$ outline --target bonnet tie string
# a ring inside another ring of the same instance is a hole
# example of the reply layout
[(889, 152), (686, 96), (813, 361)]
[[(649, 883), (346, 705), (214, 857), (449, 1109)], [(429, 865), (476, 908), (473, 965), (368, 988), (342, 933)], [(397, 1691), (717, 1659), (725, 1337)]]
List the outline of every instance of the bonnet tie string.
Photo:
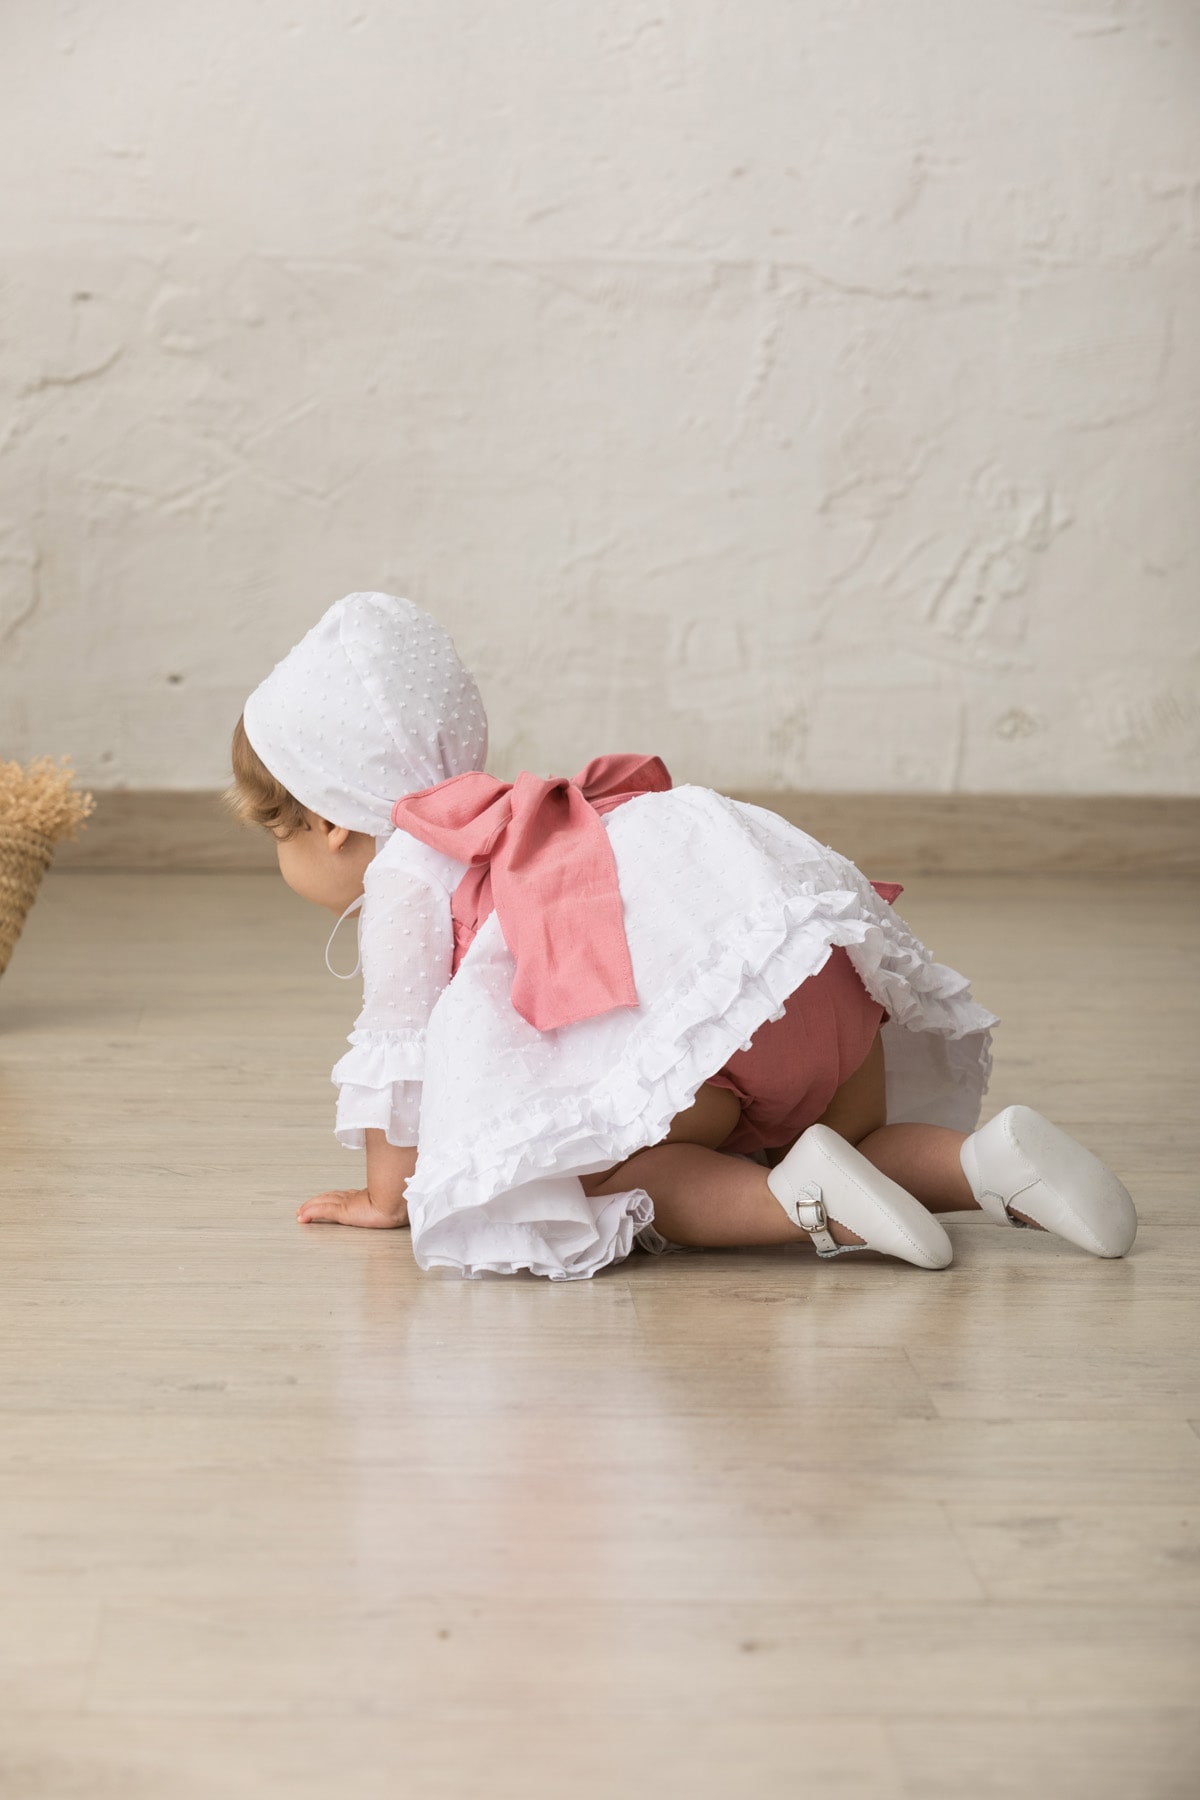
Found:
[(503, 783), (482, 772), (469, 772), (395, 802), (392, 823), (437, 850), (469, 866), (453, 895), (454, 971), (493, 909), (516, 967), (511, 997), (515, 1010), (539, 1031), (548, 1031), (638, 1002), (626, 934), (615, 859), (600, 816), (645, 793), (669, 791), (672, 779), (659, 757), (613, 755), (594, 759), (572, 780), (520, 774), (514, 783)]
[(365, 897), (361, 894), (342, 912), (335, 924), (326, 945), (325, 952), (326, 969), (338, 979), (347, 980), (355, 978), (361, 971), (361, 946), (357, 949), (355, 966), (348, 974), (340, 972), (334, 968), (330, 960), (330, 953), (333, 943), (342, 924), (351, 914), (361, 909)]

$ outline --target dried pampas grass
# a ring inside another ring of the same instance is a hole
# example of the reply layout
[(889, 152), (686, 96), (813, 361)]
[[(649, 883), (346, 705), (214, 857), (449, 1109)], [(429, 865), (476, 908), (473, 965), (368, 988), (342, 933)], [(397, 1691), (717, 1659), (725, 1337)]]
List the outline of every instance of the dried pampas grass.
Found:
[(73, 789), (73, 773), (69, 760), (40, 757), (25, 765), (0, 761), (0, 975), (4, 971), (57, 843), (74, 836), (94, 809), (93, 796)]
[(90, 793), (81, 793), (72, 786), (74, 776), (69, 757), (56, 761), (47, 755), (26, 764), (0, 761), (0, 834), (10, 830), (30, 832), (53, 843), (73, 837), (94, 809), (94, 799)]

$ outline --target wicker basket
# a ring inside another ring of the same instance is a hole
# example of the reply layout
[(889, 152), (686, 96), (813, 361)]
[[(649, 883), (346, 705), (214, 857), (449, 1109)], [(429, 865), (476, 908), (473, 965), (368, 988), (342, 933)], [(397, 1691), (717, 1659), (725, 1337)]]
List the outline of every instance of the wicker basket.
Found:
[(53, 858), (55, 845), (51, 839), (31, 830), (0, 824), (0, 975), (4, 972), (45, 873)]
[(70, 759), (40, 756), (25, 764), (0, 759), (0, 975), (3, 974), (58, 843), (74, 836), (95, 808), (92, 795), (75, 790)]

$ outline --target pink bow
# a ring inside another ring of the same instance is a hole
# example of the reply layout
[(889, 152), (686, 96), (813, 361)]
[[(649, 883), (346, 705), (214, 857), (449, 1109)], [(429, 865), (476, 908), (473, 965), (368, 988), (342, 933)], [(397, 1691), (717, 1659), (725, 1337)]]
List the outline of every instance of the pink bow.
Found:
[(616, 755), (593, 759), (574, 779), (542, 779), (524, 772), (510, 785), (480, 772), (467, 773), (395, 802), (392, 822), (433, 848), (469, 865), (453, 896), (456, 970), (480, 927), (495, 909), (505, 941), (517, 964), (511, 997), (515, 1010), (540, 1032), (571, 1024), (638, 1001), (626, 935), (615, 860), (601, 815), (644, 793), (669, 791), (672, 779), (659, 757)]

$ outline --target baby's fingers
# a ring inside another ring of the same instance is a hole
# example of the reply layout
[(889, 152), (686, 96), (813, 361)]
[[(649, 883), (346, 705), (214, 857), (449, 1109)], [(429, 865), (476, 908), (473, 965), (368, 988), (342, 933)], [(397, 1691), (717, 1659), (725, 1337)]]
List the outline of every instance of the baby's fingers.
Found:
[(373, 1203), (369, 1191), (365, 1190), (331, 1191), (311, 1199), (298, 1209), (297, 1218), (302, 1223), (330, 1222), (348, 1226), (378, 1229), (393, 1229), (408, 1222), (406, 1213), (402, 1207), (398, 1215), (383, 1212)]
[(329, 1191), (313, 1198), (298, 1208), (297, 1218), (302, 1224), (323, 1222), (349, 1224), (354, 1222), (351, 1216), (351, 1203), (358, 1197), (353, 1191)]

